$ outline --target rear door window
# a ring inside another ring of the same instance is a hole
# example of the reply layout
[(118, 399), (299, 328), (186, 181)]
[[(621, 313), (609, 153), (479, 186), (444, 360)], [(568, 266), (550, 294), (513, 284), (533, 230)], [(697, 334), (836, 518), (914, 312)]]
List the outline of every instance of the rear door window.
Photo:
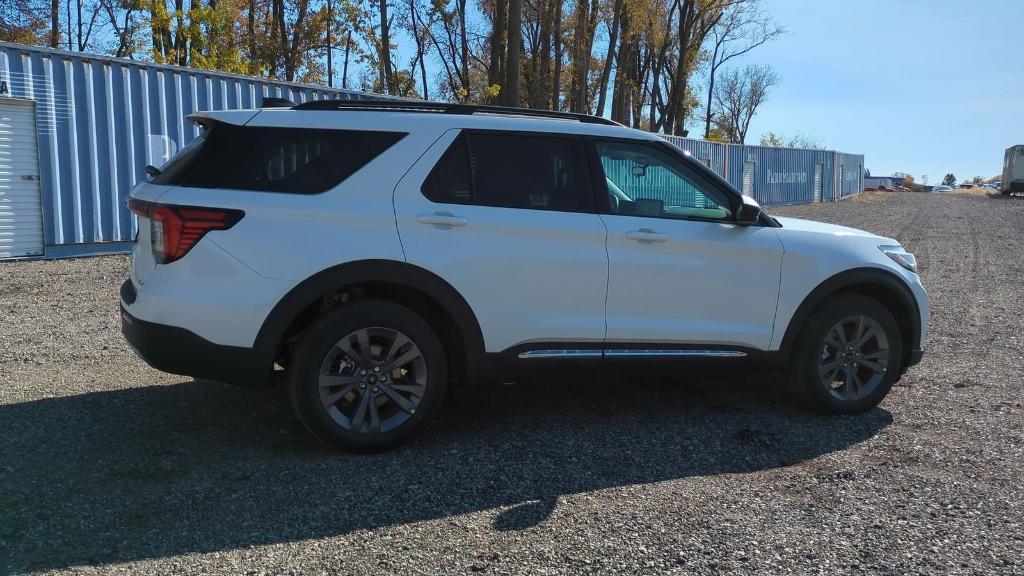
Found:
[(213, 123), (204, 128), (202, 135), (167, 164), (153, 181), (158, 184), (208, 188), (223, 188), (254, 191), (305, 194), (321, 193), (338, 185), (401, 139), (406, 134), (391, 132), (239, 126), (221, 123)]
[(493, 132), (465, 132), (454, 141), (423, 184), (422, 193), (431, 201), (439, 203), (572, 212), (593, 210), (593, 197), (584, 178), (581, 141), (576, 137)]

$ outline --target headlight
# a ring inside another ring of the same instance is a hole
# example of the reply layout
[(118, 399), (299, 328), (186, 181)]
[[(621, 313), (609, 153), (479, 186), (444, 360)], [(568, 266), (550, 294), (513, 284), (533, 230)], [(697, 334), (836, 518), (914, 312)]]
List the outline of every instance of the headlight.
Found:
[(908, 252), (902, 247), (898, 245), (880, 245), (879, 249), (894, 261), (902, 267), (912, 272), (917, 273), (917, 262), (916, 258), (912, 253)]

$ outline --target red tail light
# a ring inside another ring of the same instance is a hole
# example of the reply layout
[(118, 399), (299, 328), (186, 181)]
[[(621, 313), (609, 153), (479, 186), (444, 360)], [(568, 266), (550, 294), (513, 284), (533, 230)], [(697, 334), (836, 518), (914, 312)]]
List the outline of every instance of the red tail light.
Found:
[(153, 253), (158, 264), (165, 264), (178, 260), (190, 251), (207, 232), (214, 230), (227, 230), (237, 223), (244, 215), (242, 210), (159, 204), (132, 198), (128, 198), (128, 207), (134, 213), (150, 220), (150, 236)]

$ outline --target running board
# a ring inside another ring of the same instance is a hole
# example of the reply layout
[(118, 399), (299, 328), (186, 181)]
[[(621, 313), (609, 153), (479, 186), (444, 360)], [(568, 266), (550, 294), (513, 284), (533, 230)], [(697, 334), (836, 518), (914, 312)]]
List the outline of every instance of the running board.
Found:
[(517, 356), (521, 359), (583, 358), (597, 358), (604, 357), (608, 358), (631, 357), (690, 357), (713, 358), (740, 358), (748, 356), (746, 352), (734, 350), (684, 350), (662, 349), (610, 349), (606, 350), (596, 349), (577, 350), (561, 349), (553, 349), (551, 350), (532, 350), (522, 352)]

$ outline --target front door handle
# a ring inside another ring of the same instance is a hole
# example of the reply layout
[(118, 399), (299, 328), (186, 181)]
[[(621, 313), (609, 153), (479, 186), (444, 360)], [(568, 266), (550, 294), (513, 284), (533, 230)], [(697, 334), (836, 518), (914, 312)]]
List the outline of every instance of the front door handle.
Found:
[(435, 212), (431, 214), (421, 214), (416, 218), (419, 223), (444, 227), (464, 227), (469, 223), (466, 218), (456, 216), (447, 212)]
[(656, 243), (664, 242), (668, 239), (667, 235), (655, 232), (656, 231), (646, 228), (642, 228), (638, 230), (631, 230), (626, 232), (626, 238), (633, 240), (644, 242), (658, 242)]

